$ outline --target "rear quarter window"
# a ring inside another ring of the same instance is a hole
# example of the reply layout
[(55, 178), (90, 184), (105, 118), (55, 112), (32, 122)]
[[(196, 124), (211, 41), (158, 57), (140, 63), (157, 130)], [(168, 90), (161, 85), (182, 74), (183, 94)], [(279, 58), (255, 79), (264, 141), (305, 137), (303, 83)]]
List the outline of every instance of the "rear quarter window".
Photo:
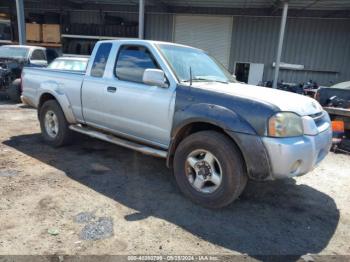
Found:
[(96, 77), (103, 77), (103, 76), (107, 62), (109, 56), (110, 50), (111, 52), (112, 44), (110, 43), (101, 43), (96, 53), (92, 67), (91, 72), (91, 76)]

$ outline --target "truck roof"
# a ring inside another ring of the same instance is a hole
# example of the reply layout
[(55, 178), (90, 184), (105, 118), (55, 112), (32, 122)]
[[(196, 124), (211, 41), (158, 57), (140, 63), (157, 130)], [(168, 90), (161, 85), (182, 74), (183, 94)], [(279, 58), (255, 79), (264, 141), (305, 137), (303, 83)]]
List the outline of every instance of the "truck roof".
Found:
[(171, 42), (161, 41), (148, 40), (140, 39), (120, 39), (116, 40), (103, 40), (98, 42), (109, 43), (124, 42), (130, 44), (141, 44), (145, 43), (156, 44), (166, 44), (175, 46), (179, 46), (196, 49), (201, 50), (201, 49), (190, 46), (185, 45)]

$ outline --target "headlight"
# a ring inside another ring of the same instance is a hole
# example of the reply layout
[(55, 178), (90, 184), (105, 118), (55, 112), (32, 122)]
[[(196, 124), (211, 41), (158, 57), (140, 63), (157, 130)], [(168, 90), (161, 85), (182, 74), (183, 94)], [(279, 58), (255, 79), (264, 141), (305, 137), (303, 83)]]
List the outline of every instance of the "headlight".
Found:
[(303, 126), (301, 117), (294, 113), (288, 112), (281, 112), (276, 114), (269, 119), (268, 128), (268, 135), (274, 137), (290, 137), (299, 136), (303, 135)]

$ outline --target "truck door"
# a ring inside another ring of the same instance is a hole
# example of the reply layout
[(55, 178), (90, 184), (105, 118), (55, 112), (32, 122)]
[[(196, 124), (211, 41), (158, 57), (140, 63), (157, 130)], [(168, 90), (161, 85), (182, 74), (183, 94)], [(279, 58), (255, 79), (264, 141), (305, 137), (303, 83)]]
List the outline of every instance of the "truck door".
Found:
[[(95, 77), (93, 72), (98, 65), (94, 61), (91, 71), (91, 76), (86, 78), (84, 82), (82, 96), (84, 118), (87, 123), (107, 130), (122, 136), (166, 148), (169, 145), (175, 99), (175, 86), (163, 87), (152, 86), (144, 84), (142, 80), (143, 72), (149, 68), (157, 68), (161, 69), (159, 65), (149, 49), (145, 46), (131, 44), (133, 45), (123, 45), (110, 54), (112, 61), (108, 60), (108, 69), (109, 73), (104, 72), (104, 77)], [(99, 60), (99, 49), (94, 60)], [(99, 66), (104, 70), (105, 66)], [(99, 47), (100, 50), (103, 44)]]
[(110, 119), (107, 118), (106, 111), (106, 107), (105, 101), (109, 94), (107, 89), (109, 85), (104, 77), (105, 69), (112, 46), (112, 43), (101, 43), (98, 48), (95, 54), (92, 55), (94, 58), (92, 66), (90, 70), (90, 74), (87, 74), (83, 82), (81, 100), (82, 98), (82, 112), (85, 122), (92, 125), (99, 127), (105, 127)]

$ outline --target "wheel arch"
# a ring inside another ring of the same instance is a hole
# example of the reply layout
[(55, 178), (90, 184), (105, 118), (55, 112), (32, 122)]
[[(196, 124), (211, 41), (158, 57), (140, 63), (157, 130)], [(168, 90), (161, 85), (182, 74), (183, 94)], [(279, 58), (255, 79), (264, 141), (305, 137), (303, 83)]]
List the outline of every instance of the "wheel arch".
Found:
[(188, 121), (185, 123), (175, 131), (171, 140), (168, 152), (167, 161), (167, 165), (169, 168), (173, 166), (174, 155), (177, 148), (183, 139), (192, 134), (202, 131), (210, 131), (208, 130), (216, 131), (228, 137), (236, 146), (241, 155), (241, 156), (244, 161), (244, 167), (247, 172), (246, 160), (244, 152), (237, 141), (232, 135), (227, 132), (226, 127), (217, 122), (206, 119), (195, 119), (197, 120)]
[(38, 112), (38, 117), (40, 112), (41, 108), (45, 102), (50, 100), (54, 100), (58, 103), (61, 108), (68, 123), (72, 123), (70, 124), (76, 123), (76, 120), (72, 110), (71, 107), (70, 103), (68, 99), (64, 94), (59, 95), (47, 90), (41, 93), (39, 97), (37, 106)]
[(258, 180), (264, 180), (269, 179), (271, 172), (270, 159), (266, 151), (266, 149), (258, 133), (244, 118), (234, 111), (222, 106), (205, 103), (198, 103), (180, 108), (176, 111), (174, 116), (170, 142), (167, 159), (167, 166), (172, 168), (175, 151), (177, 147), (185, 137), (198, 131), (209, 130), (215, 130), (229, 137), (237, 147), (243, 160), (247, 174), (251, 179)]
[(232, 135), (232, 133), (227, 131), (232, 131), (241, 133), (256, 134), (256, 132), (248, 122), (247, 122), (235, 112), (223, 106), (207, 103), (190, 103), (181, 110), (176, 111), (174, 116), (169, 149), (167, 160), (167, 166), (172, 167), (173, 157), (176, 149), (178, 145), (185, 137), (198, 131), (211, 130), (215, 130), (228, 136), (236, 145), (240, 151), (243, 158), (245, 160), (243, 147), (242, 149), (239, 144)]

